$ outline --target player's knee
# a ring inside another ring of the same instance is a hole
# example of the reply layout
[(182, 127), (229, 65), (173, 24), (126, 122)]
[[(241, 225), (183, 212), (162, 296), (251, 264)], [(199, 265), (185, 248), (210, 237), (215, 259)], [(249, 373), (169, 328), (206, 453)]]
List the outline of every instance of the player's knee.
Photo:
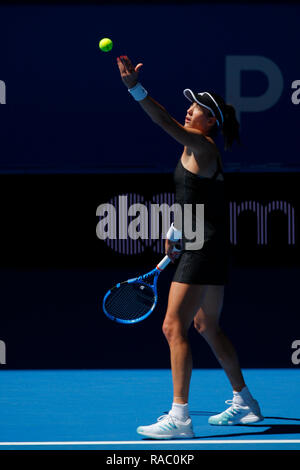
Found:
[(206, 333), (207, 329), (207, 325), (203, 323), (200, 323), (196, 321), (194, 321), (194, 327), (199, 334), (204, 335)]
[(165, 319), (162, 328), (163, 333), (169, 343), (174, 342), (183, 338), (186, 336), (181, 324), (178, 322), (173, 320)]
[(219, 333), (220, 329), (218, 323), (212, 322), (203, 322), (205, 321), (200, 322), (195, 319), (194, 322), (194, 327), (198, 333), (207, 338), (215, 336)]
[(175, 333), (176, 331), (174, 327), (174, 324), (166, 319), (163, 323), (162, 328), (163, 333), (168, 342), (171, 342), (175, 336)]
[(194, 320), (194, 327), (199, 334), (201, 334), (203, 326), (202, 324)]

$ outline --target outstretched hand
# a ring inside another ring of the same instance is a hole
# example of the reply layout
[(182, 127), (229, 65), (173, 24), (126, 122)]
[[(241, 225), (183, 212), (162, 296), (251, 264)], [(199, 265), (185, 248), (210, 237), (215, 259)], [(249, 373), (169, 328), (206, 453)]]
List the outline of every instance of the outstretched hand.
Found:
[(117, 58), (117, 62), (121, 76), (121, 78), (124, 84), (128, 89), (134, 87), (138, 82), (138, 78), (139, 70), (143, 65), (144, 64), (140, 63), (135, 67), (133, 66), (131, 61), (130, 60), (127, 56), (121, 56)]

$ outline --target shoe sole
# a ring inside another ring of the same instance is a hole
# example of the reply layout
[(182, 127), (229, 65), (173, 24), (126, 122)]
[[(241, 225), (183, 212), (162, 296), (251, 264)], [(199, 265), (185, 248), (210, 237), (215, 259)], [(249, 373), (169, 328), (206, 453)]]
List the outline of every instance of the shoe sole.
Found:
[(137, 431), (138, 434), (144, 437), (146, 437), (154, 439), (162, 439), (166, 440), (179, 439), (192, 439), (196, 436), (193, 434), (188, 434), (175, 436), (165, 435), (161, 435), (159, 436), (155, 434), (145, 433), (144, 433)]
[(259, 416), (255, 415), (255, 416), (246, 417), (241, 419), (240, 422), (240, 424), (244, 424), (253, 423), (259, 422), (264, 420), (264, 418), (263, 416)]
[(262, 416), (251, 416), (249, 417), (245, 417), (238, 421), (239, 422), (235, 422), (221, 423), (222, 424), (216, 423), (212, 423), (208, 422), (208, 424), (215, 426), (231, 426), (243, 424), (248, 424), (260, 422), (264, 420), (264, 417)]

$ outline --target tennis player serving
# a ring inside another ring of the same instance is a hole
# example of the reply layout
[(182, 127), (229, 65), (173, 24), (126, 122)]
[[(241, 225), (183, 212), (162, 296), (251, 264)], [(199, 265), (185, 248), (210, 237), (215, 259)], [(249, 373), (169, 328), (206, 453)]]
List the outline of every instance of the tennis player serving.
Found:
[(173, 403), (169, 413), (161, 417), (152, 425), (138, 427), (137, 431), (140, 435), (157, 439), (189, 438), (194, 437), (193, 427), (188, 408), (189, 389), (192, 370), (192, 358), (188, 335), (188, 330), (192, 324), (209, 345), (226, 374), (233, 389), (233, 399), (226, 401), (230, 406), (221, 413), (210, 417), (208, 421), (210, 425), (233, 425), (259, 422), (263, 419), (258, 402), (254, 399), (245, 383), (236, 352), (231, 342), (220, 327), (219, 322), (224, 296), (224, 287), (228, 280), (229, 246), (229, 231), (224, 189), (224, 175), (220, 153), (214, 140), (220, 131), (223, 136), (225, 150), (230, 149), (235, 141), (239, 142), (239, 125), (233, 107), (225, 103), (222, 97), (210, 91), (197, 92), (187, 88), (182, 92), (189, 102), (184, 125), (180, 124), (168, 113), (166, 109), (152, 98), (139, 82), (140, 62), (135, 68), (127, 56), (119, 56), (117, 61), (122, 81), (132, 96), (155, 123), (184, 147), (174, 173), (177, 204), (204, 204), (204, 246), (198, 250), (185, 249), (187, 241), (184, 228), (182, 230), (182, 249), (180, 254), (172, 252), (178, 235), (178, 229), (172, 224), (168, 232), (165, 247), (166, 254), (174, 261), (179, 257), (169, 293), (167, 310), (163, 324), (163, 332), (168, 342), (170, 351), (173, 385)]

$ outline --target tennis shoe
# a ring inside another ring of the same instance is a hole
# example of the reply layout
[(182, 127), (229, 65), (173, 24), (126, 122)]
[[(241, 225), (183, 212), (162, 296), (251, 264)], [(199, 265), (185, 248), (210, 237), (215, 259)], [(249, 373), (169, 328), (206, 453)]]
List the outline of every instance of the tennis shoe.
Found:
[(253, 400), (250, 405), (243, 406), (237, 403), (233, 400), (226, 400), (225, 403), (231, 405), (231, 406), (221, 413), (210, 417), (207, 422), (212, 425), (231, 425), (244, 424), (255, 423), (263, 420), (264, 418), (261, 413), (259, 405), (257, 401)]
[(192, 421), (189, 417), (185, 422), (181, 421), (171, 414), (171, 410), (167, 415), (163, 415), (158, 418), (157, 422), (151, 425), (147, 426), (139, 426), (137, 429), (137, 433), (141, 435), (149, 438), (158, 439), (176, 439), (195, 438), (192, 425)]

